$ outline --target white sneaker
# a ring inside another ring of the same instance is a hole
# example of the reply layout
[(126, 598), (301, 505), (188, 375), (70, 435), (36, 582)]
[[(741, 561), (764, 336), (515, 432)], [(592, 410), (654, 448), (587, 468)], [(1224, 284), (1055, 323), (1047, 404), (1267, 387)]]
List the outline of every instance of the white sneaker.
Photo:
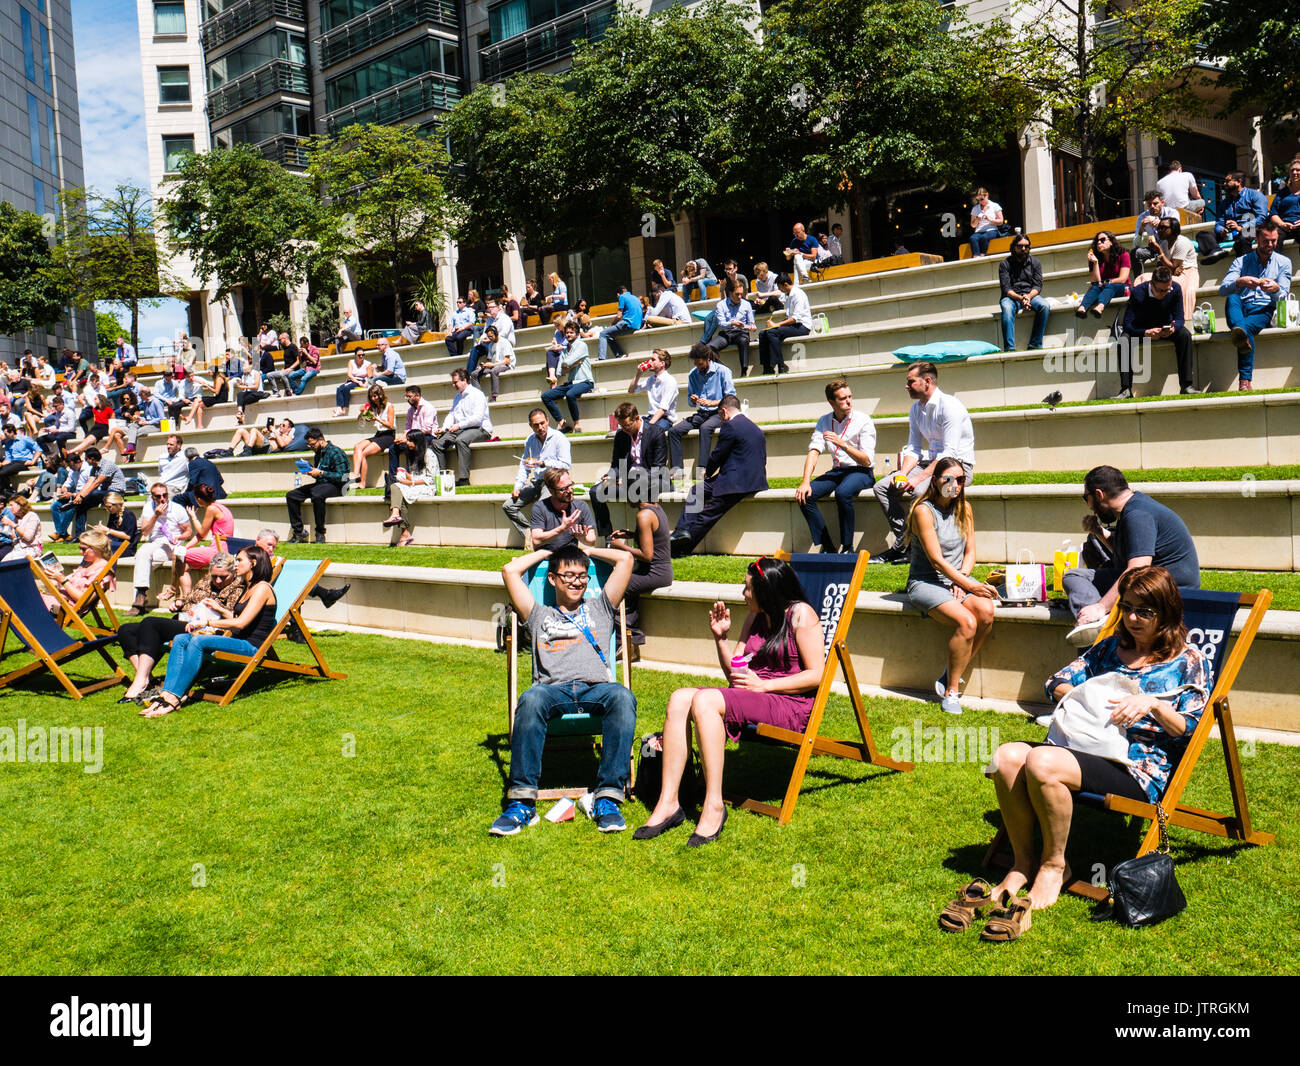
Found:
[(1067, 643), (1076, 648), (1089, 648), (1095, 641), (1104, 624), (1104, 620), (1091, 622), (1077, 625), (1067, 634)]
[(946, 713), (953, 715), (958, 715), (962, 714), (962, 709), (957, 695), (943, 695), (941, 702), (941, 709)]
[(1050, 728), (1053, 718), (1053, 713), (1048, 713), (1039, 716), (1034, 719), (1035, 724), (1044, 728)]

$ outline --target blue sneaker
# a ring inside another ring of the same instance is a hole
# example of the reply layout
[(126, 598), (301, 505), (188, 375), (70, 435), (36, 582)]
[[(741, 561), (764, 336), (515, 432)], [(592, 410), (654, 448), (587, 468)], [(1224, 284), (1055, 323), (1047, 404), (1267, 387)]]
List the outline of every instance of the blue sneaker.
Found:
[(491, 825), (489, 831), (490, 835), (503, 836), (517, 835), (524, 827), (536, 826), (540, 820), (535, 807), (516, 800), (511, 802), (502, 814)]
[(627, 826), (616, 801), (606, 798), (600, 798), (595, 801), (594, 810), (594, 816), (597, 827), (600, 832), (606, 833), (623, 831)]

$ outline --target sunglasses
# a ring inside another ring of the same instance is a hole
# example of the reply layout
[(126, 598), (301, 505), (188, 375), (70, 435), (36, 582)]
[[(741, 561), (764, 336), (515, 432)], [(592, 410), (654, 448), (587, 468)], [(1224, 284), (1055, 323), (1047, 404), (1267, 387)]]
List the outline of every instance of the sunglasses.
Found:
[(962, 485), (966, 484), (966, 479), (965, 475), (958, 476), (954, 475), (944, 475), (939, 478), (941, 484), (949, 484), (956, 483)]
[(1129, 603), (1125, 601), (1119, 601), (1118, 606), (1122, 614), (1127, 615), (1131, 614), (1136, 616), (1140, 620), (1146, 622), (1154, 621), (1157, 617), (1157, 612), (1152, 608), (1145, 606), (1140, 606)]
[(165, 494), (151, 494), (152, 499), (159, 501), (166, 501), (169, 497)]

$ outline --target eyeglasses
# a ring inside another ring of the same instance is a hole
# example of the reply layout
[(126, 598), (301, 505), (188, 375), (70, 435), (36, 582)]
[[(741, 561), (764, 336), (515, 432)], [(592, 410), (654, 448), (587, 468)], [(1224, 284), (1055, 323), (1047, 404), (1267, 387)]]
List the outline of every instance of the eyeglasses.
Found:
[(1127, 615), (1131, 614), (1136, 616), (1139, 620), (1148, 622), (1157, 619), (1157, 611), (1150, 607), (1134, 605), (1125, 601), (1119, 601), (1118, 606), (1122, 614)]
[(555, 574), (557, 580), (569, 586), (575, 587), (579, 587), (587, 585), (589, 581), (589, 574), (585, 572), (564, 572)]
[(962, 485), (966, 484), (966, 479), (965, 475), (958, 476), (954, 475), (944, 475), (939, 478), (941, 484), (950, 484), (954, 483)]
[(167, 494), (151, 494), (152, 499), (159, 501), (164, 501), (169, 498)]

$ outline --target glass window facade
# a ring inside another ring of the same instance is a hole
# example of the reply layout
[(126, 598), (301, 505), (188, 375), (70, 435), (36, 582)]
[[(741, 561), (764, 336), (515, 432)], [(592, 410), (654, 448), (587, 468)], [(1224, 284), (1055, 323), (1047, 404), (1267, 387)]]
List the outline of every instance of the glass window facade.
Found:
[(188, 67), (158, 67), (160, 104), (187, 104), (191, 102), (191, 93)]
[(488, 9), (491, 43), (503, 41), (588, 6), (593, 0), (507, 0)]
[(457, 44), (434, 38), (426, 38), (328, 82), (326, 86), (326, 110), (332, 111), (345, 107), (408, 80), (430, 72), (440, 72), (456, 78), (460, 76), (459, 51)]
[(25, 8), (20, 8), (21, 30), (23, 46), (25, 74), (29, 81), (36, 82), (35, 57), (35, 52), (33, 36), (33, 26), (31, 13)]
[(194, 153), (195, 145), (195, 139), (193, 135), (167, 135), (162, 138), (165, 172), (172, 173), (178, 170), (181, 159), (186, 155)]
[(47, 26), (42, 22), (39, 27), (45, 92), (53, 94), (51, 61)]
[(34, 189), (35, 213), (39, 215), (44, 215), (47, 211), (47, 204), (45, 186), (43, 180), (34, 177), (33, 182)]
[(383, 4), (387, 0), (322, 0), (320, 7), (321, 31), (325, 33), (362, 14)]
[(236, 143), (256, 144), (281, 134), (308, 136), (312, 133), (309, 107), (291, 104), (278, 104), (254, 114), (232, 125), (214, 133), (214, 139), (220, 146), (229, 147)]
[(57, 178), (59, 174), (59, 166), (60, 166), (55, 118), (53, 108), (45, 104), (45, 113), (50, 149), (50, 170)]
[(207, 66), (208, 91), (212, 91), (275, 59), (284, 59), (301, 65), (307, 62), (306, 42), (304, 35), (283, 30), (274, 30), (251, 41)]
[(185, 6), (183, 2), (154, 2), (154, 34), (159, 35), (185, 35), (186, 29)]
[(33, 164), (40, 167), (42, 163), (41, 140), (41, 127), (39, 105), (35, 96), (27, 92), (27, 105), (29, 125), (30, 155)]

